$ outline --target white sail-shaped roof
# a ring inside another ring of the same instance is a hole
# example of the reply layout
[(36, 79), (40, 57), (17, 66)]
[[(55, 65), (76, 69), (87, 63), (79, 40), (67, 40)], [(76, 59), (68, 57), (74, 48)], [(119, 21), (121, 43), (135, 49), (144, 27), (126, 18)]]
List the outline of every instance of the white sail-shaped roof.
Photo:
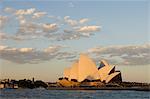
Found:
[(98, 69), (96, 66), (96, 64), (85, 54), (81, 54), (78, 62), (73, 63), (73, 64), (70, 68), (66, 68), (64, 71), (64, 77), (67, 77), (70, 81), (71, 79), (75, 79), (79, 82), (80, 82), (86, 79), (93, 80), (99, 79), (103, 82), (104, 80), (107, 84), (109, 82), (121, 72), (115, 72), (115, 66), (111, 66), (104, 60), (102, 60), (101, 65), (102, 65), (101, 68)]
[(71, 66), (70, 73), (69, 80), (74, 79), (78, 80), (78, 62), (74, 62), (76, 63), (73, 63), (72, 68)]
[(111, 74), (107, 77), (106, 82), (107, 83), (109, 83), (113, 78), (119, 74), (120, 74), (120, 72), (116, 72)]
[(114, 67), (115, 66), (111, 66), (107, 65), (98, 70), (98, 72), (100, 76), (100, 80), (102, 81), (106, 80), (106, 79), (110, 72)]
[[(81, 54), (80, 57), (79, 62), (78, 66), (79, 64), (78, 69), (78, 80), (79, 82), (84, 80), (85, 79), (90, 79), (92, 80), (95, 79), (99, 78), (95, 76), (99, 75), (98, 74), (98, 70), (95, 63), (86, 55), (85, 54)], [(97, 73), (97, 75), (94, 74)]]
[(69, 78), (70, 74), (70, 68), (69, 67), (64, 70), (64, 75), (63, 73), (64, 77), (65, 77)]

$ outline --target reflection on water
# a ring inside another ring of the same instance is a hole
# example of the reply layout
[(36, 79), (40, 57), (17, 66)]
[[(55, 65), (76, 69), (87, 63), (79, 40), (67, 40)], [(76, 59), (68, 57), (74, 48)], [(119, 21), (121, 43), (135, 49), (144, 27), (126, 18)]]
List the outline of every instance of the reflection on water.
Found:
[(122, 91), (100, 90), (53, 90), (37, 89), (1, 89), (0, 92), (0, 99), (149, 99), (150, 97), (150, 92), (138, 91)]

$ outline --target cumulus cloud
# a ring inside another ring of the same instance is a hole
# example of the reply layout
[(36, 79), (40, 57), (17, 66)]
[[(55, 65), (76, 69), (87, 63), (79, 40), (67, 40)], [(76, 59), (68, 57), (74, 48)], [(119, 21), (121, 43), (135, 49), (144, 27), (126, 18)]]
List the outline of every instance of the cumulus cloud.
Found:
[(6, 16), (1, 16), (0, 14), (0, 28), (2, 28), (6, 23), (8, 19), (8, 17)]
[(64, 19), (65, 22), (72, 26), (74, 26), (78, 24), (78, 22), (76, 20), (70, 19), (70, 16), (65, 16)]
[(82, 33), (78, 32), (75, 30), (64, 30), (64, 33), (60, 34), (57, 36), (56, 35), (56, 40), (60, 41), (67, 40), (77, 40), (81, 38), (86, 38), (91, 36), (93, 34), (91, 33)]
[(41, 25), (43, 26), (43, 31), (46, 32), (55, 32), (58, 28), (57, 24), (53, 23), (54, 24), (45, 24)]
[(21, 24), (21, 25), (18, 30), (16, 34), (17, 37), (21, 37), (25, 39), (30, 39), (46, 37), (46, 38), (51, 37), (48, 39), (55, 39), (54, 36), (54, 34), (53, 33), (57, 31), (59, 29), (57, 24), (55, 23), (50, 24), (46, 23), (48, 24), (38, 23), (28, 22), (24, 24)]
[(53, 35), (52, 34), (46, 35), (46, 37), (50, 37), (51, 39), (51, 37), (55, 39), (54, 40), (60, 41), (67, 40), (77, 40), (81, 38), (86, 38), (92, 36), (90, 35), (94, 35), (94, 31), (92, 32), (84, 31), (86, 32), (79, 32), (79, 29), (72, 29), (70, 30), (64, 29), (63, 33), (57, 33)]
[(5, 49), (9, 46), (0, 45), (0, 51)]
[(30, 8), (28, 9), (22, 9), (16, 10), (15, 14), (18, 15), (28, 15), (33, 14), (36, 9), (34, 8)]
[(40, 18), (46, 15), (48, 13), (44, 12), (35, 12), (32, 17), (33, 18)]
[(65, 33), (61, 34), (60, 33), (57, 37), (56, 35), (56, 40), (58, 41), (69, 40), (80, 39), (78, 38), (82, 37), (82, 35), (78, 33)]
[(60, 50), (63, 46), (57, 45), (59, 46), (51, 46), (45, 49), (44, 48), (44, 52), (49, 53), (54, 53), (52, 52), (56, 53), (55, 52)]
[(16, 10), (15, 9), (10, 7), (7, 7), (3, 9), (4, 12), (9, 13), (14, 13)]
[(29, 37), (34, 36), (40, 36), (38, 34), (39, 32), (37, 31), (41, 31), (40, 26), (39, 24), (31, 22), (27, 22), (26, 24), (21, 24), (16, 34), (18, 36), (31, 36)]
[(59, 60), (63, 60), (72, 61), (77, 59), (77, 52), (62, 52), (58, 54), (57, 59)]
[(0, 33), (0, 40), (4, 40), (8, 39), (8, 36), (4, 33)]
[(21, 19), (20, 22), (20, 24), (25, 24), (26, 22), (26, 20), (25, 19)]
[(0, 41), (3, 40), (9, 40), (7, 39), (12, 40), (23, 40), (23, 38), (18, 36), (13, 35), (9, 35), (6, 33), (0, 32)]
[(97, 47), (89, 49), (87, 53), (93, 56), (96, 60), (97, 61), (101, 60), (99, 59), (104, 59), (108, 60), (113, 63), (115, 64), (126, 65), (146, 65), (150, 64), (150, 44), (145, 44), (141, 45), (132, 45), (112, 46), (102, 47), (104, 46), (98, 47)]
[(88, 22), (90, 20), (87, 18), (82, 18), (84, 19), (80, 19), (79, 22), (81, 24)]
[(22, 52), (29, 53), (27, 52), (31, 52), (35, 49), (31, 48), (20, 48), (19, 51)]
[(76, 31), (85, 33), (88, 32), (95, 32), (100, 31), (100, 26), (85, 26), (81, 27)]
[(89, 21), (89, 19), (88, 18), (84, 18), (77, 20), (71, 19), (70, 16), (65, 16), (64, 18), (64, 22), (70, 25), (71, 26), (77, 26), (81, 24), (83, 24)]
[(19, 15), (16, 19), (18, 19), (20, 25), (26, 24), (26, 19), (23, 15)]
[[(16, 29), (14, 34), (16, 35), (12, 37), (4, 37), (4, 35), (1, 35), (1, 38), (16, 40), (19, 40), (20, 37), (23, 40), (39, 38), (46, 38), (50, 40), (56, 41), (69, 40), (78, 39), (86, 37), (90, 37), (92, 35), (96, 32), (100, 30), (100, 26), (94, 25), (93, 26), (84, 24), (90, 20), (87, 18), (73, 19), (69, 16), (62, 17), (58, 16), (54, 16), (50, 15), (49, 16), (47, 12), (39, 11), (37, 11), (36, 8), (19, 9), (15, 9), (8, 7), (7, 7), (3, 9), (5, 13), (11, 13), (9, 14), (7, 14), (8, 16), (0, 16), (0, 27), (4, 26), (5, 25), (3, 24), (7, 22), (9, 25), (9, 22), (11, 23), (14, 21), (16, 22), (15, 27), (17, 27), (13, 29)], [(43, 17), (49, 21), (46, 22), (40, 19)], [(10, 18), (12, 18), (11, 21), (8, 21), (8, 17)], [(10, 28), (7, 26), (6, 26), (6, 27)]]
[[(59, 51), (64, 47), (59, 45), (51, 46), (42, 50), (38, 50), (33, 48), (15, 48), (2, 45), (0, 47), (0, 57), (1, 59), (13, 62), (22, 64), (29, 63), (29, 64), (32, 63), (38, 63), (46, 61), (48, 61), (57, 57), (61, 55), (62, 55), (62, 57), (64, 52)], [(67, 53), (66, 51), (65, 55)]]

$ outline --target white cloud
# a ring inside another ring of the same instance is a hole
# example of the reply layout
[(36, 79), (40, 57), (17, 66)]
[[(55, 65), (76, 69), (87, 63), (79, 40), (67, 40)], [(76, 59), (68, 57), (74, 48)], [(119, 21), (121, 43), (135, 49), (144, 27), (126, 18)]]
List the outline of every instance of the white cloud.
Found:
[(57, 45), (52, 45), (47, 48), (40, 50), (38, 50), (34, 48), (20, 48), (10, 47), (2, 45), (0, 45), (0, 59), (13, 62), (15, 63), (22, 64), (28, 63), (29, 64), (35, 64), (47, 61), (50, 61), (52, 59), (65, 60), (69, 61), (76, 58), (75, 52), (73, 52), (61, 51), (63, 47), (64, 48), (67, 46)]
[(44, 12), (35, 12), (32, 17), (33, 18), (40, 18), (46, 15), (48, 13)]
[[(27, 22), (24, 24), (20, 24), (20, 26), (16, 34), (18, 36), (16, 37), (21, 37), (25, 39), (32, 39), (37, 38), (44, 37), (48, 38), (49, 35), (53, 35), (54, 32), (58, 31), (58, 29), (59, 29), (57, 24), (54, 23), (50, 24), (47, 23), (47, 24), (31, 22)], [(50, 36), (51, 38), (53, 37), (51, 36)]]
[(20, 26), (16, 34), (18, 37), (24, 37), (25, 39), (26, 35), (28, 39), (29, 39), (35, 36), (36, 37), (40, 36), (39, 33), (40, 35), (41, 28), (40, 24), (31, 22), (27, 22), (24, 24), (20, 24)]
[(91, 55), (93, 55), (93, 56), (98, 62), (101, 59), (106, 59), (112, 62), (113, 63), (123, 65), (145, 65), (150, 64), (150, 44), (144, 44), (142, 45), (130, 45), (114, 46), (110, 46), (104, 47), (102, 46), (94, 48), (89, 49), (87, 53)]
[(78, 59), (77, 58), (77, 54), (79, 53), (75, 52), (62, 52), (58, 54), (57, 59), (60, 60), (65, 60), (70, 61)]
[(4, 33), (0, 33), (0, 40), (4, 40), (8, 39), (8, 36)]
[(13, 35), (9, 35), (6, 33), (1, 33), (0, 31), (0, 40), (23, 40), (23, 38), (18, 36)]
[(55, 53), (55, 52), (60, 50), (63, 46), (57, 45), (59, 46), (51, 46), (45, 49), (44, 48), (44, 52), (49, 53)]
[(79, 22), (81, 24), (88, 22), (90, 20), (87, 18), (82, 18), (84, 19), (80, 19)]
[(100, 31), (100, 26), (85, 26), (81, 27), (76, 31), (81, 32), (85, 32), (83, 33), (88, 32), (95, 32)]
[(9, 46), (0, 45), (0, 51), (5, 49)]
[(61, 34), (56, 37), (56, 40), (60, 41), (67, 40), (80, 39), (78, 38), (82, 37), (82, 35), (78, 33), (67, 33), (69, 34), (65, 33), (63, 34)]
[(26, 24), (27, 22), (24, 16), (23, 15), (19, 15), (17, 18), (19, 21), (20, 25)]
[(26, 20), (24, 19), (22, 20), (20, 20), (20, 24), (25, 24), (26, 22)]
[(72, 26), (74, 26), (78, 25), (78, 22), (75, 20), (70, 19), (70, 16), (65, 16), (64, 19), (64, 21), (68, 24)]
[(35, 49), (31, 48), (20, 48), (19, 51), (22, 52), (27, 52), (25, 53), (30, 52), (31, 52)]
[[(5, 9), (4, 7), (4, 12), (8, 12), (11, 14), (7, 14), (8, 16), (0, 16), (0, 26), (7, 26), (3, 28), (9, 28), (7, 25), (11, 25), (9, 23), (14, 24), (11, 22), (16, 21), (15, 27), (17, 27), (15, 31), (16, 32), (14, 36), (8, 36), (0, 35), (3, 39), (22, 40), (41, 38), (43, 38), (44, 37), (54, 41), (70, 40), (83, 38), (85, 37), (89, 37), (95, 33), (93, 32), (96, 32), (100, 30), (100, 26), (92, 25), (94, 26), (83, 26), (86, 24), (83, 24), (89, 21), (89, 19), (87, 18), (82, 18), (77, 20), (73, 19), (70, 18), (70, 16), (66, 16), (64, 17), (48, 15), (48, 12), (38, 11), (34, 8), (22, 9), (15, 9), (7, 7)], [(41, 17), (47, 18), (48, 21), (46, 22), (40, 19), (43, 18)], [(11, 18), (12, 19), (8, 21), (7, 20), (7, 17)], [(6, 21), (8, 23), (5, 25)], [(44, 17), (45, 16), (47, 17)]]
[(53, 23), (54, 24), (45, 24), (41, 25), (43, 26), (43, 31), (46, 32), (55, 32), (58, 28), (57, 24)]
[(14, 13), (16, 10), (15, 9), (10, 7), (6, 7), (5, 9), (4, 7), (4, 12), (9, 13)]
[(75, 20), (68, 19), (66, 22), (72, 26), (73, 26), (77, 25), (77, 21)]
[(36, 9), (34, 8), (30, 8), (28, 9), (22, 9), (16, 10), (15, 14), (18, 15), (28, 15), (33, 14)]
[(65, 15), (64, 20), (68, 20), (70, 17), (71, 16), (66, 16)]
[(8, 17), (6, 16), (1, 16), (0, 14), (0, 28), (2, 28), (6, 23), (8, 19)]
[[(63, 33), (61, 33), (57, 35), (56, 36), (56, 40), (60, 41), (67, 40), (78, 40), (76, 39), (91, 37), (89, 36), (94, 35), (94, 32), (99, 31), (98, 29), (94, 31), (94, 30), (87, 29), (89, 30), (87, 31), (86, 29), (83, 33), (83, 30), (82, 32), (80, 31), (79, 33), (80, 28), (81, 28), (83, 27), (79, 27), (76, 29), (77, 28), (73, 29), (69, 29), (71, 30), (64, 29)], [(90, 31), (90, 32), (89, 33), (89, 31)]]
[(71, 16), (65, 16), (64, 19), (65, 23), (66, 23), (72, 26), (80, 26), (78, 25), (83, 24), (89, 21), (89, 19), (87, 18), (83, 18), (78, 20), (74, 20), (69, 17)]
[(33, 48), (15, 48), (2, 45), (0, 47), (0, 57), (1, 59), (13, 62), (22, 64), (29, 63), (29, 64), (32, 63), (37, 63), (51, 60), (52, 59), (53, 59), (58, 56), (59, 53), (61, 53), (60, 51), (62, 47), (60, 46), (50, 46), (47, 50), (49, 51), (47, 52), (43, 51), (45, 50), (37, 50)]

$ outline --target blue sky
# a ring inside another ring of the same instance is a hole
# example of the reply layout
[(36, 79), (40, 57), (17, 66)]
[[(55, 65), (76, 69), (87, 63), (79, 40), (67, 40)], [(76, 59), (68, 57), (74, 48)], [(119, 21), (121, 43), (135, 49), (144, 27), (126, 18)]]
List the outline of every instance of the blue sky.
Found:
[[(133, 1), (97, 1), (54, 1), (42, 0), (34, 1), (36, 0), (26, 1), (23, 0), (19, 1), (17, 0), (15, 1), (6, 0), (1, 2), (2, 13), (0, 11), (2, 24), (1, 25), (1, 33), (0, 38), (1, 50), (0, 50), (2, 54), (1, 59), (2, 64), (1, 65), (3, 75), (2, 78), (7, 78), (5, 77), (20, 79), (18, 78), (23, 78), (35, 76), (35, 78), (39, 79), (43, 79), (47, 81), (55, 81), (58, 77), (62, 75), (63, 69), (71, 64), (73, 60), (76, 60), (79, 56), (79, 54), (83, 52), (88, 54), (97, 62), (102, 59), (106, 59), (110, 63), (118, 65), (118, 68), (122, 70), (126, 74), (131, 71), (129, 67), (136, 73), (139, 67), (143, 72), (138, 75), (147, 75), (150, 66), (148, 61), (149, 55), (148, 51), (150, 47), (149, 44), (148, 17), (148, 6), (149, 2), (145, 0)], [(123, 79), (128, 80), (150, 82), (149, 77), (137, 79), (135, 76), (131, 77), (127, 74)], [(38, 12), (42, 13), (43, 15), (37, 17)], [(12, 77), (10, 72), (14, 73), (14, 76)], [(32, 61), (36, 62), (33, 64), (30, 62)], [(102, 47), (105, 51), (101, 51)], [(42, 72), (41, 68), (45, 68)], [(124, 67), (129, 71), (125, 71)], [(47, 74), (43, 73), (47, 70)], [(54, 73), (52, 69), (56, 70)], [(25, 56), (23, 53), (26, 51)], [(46, 76), (48, 74), (52, 76)], [(144, 71), (147, 70), (146, 74)]]

